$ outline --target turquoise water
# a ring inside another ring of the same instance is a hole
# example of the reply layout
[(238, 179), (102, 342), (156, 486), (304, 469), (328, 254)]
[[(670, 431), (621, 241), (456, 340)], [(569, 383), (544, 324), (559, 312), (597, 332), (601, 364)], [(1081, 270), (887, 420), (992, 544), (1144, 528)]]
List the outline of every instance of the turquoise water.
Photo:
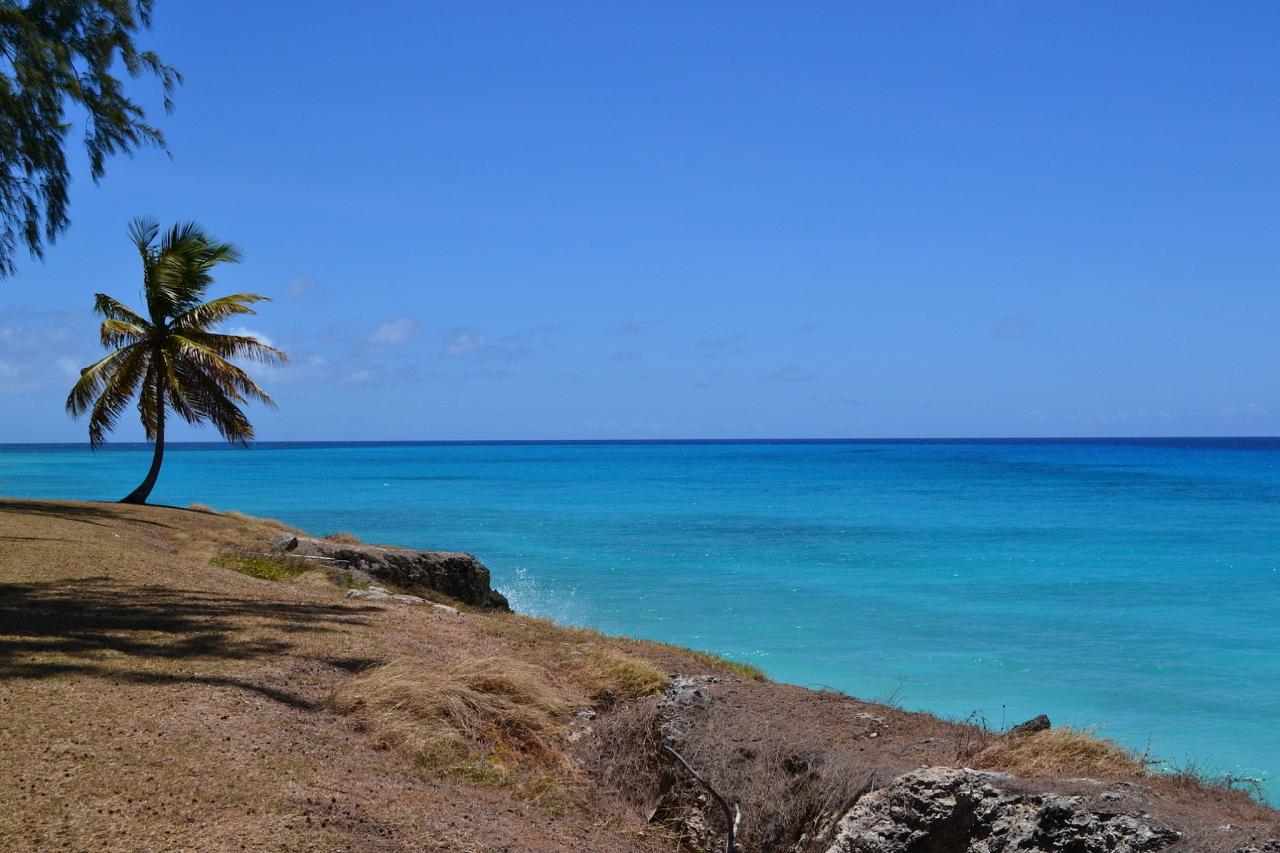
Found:
[[(977, 712), (995, 727), (1047, 712), (1058, 723), (1102, 727), (1102, 733), (1175, 762), (1265, 780), (1272, 799), (1280, 794), (1280, 440), (1179, 441), (345, 445), (260, 445), (246, 452), (213, 445), (178, 446), (169, 454), (154, 501), (179, 505), (196, 502), (279, 518), (316, 532), (351, 531), (371, 541), (471, 551), (481, 557), (518, 610), (603, 630), (688, 645), (758, 664), (777, 680), (834, 688), (958, 718)], [(150, 452), (127, 445), (93, 453), (80, 446), (0, 446), (0, 495), (44, 498), (114, 499), (129, 491), (145, 472)]]

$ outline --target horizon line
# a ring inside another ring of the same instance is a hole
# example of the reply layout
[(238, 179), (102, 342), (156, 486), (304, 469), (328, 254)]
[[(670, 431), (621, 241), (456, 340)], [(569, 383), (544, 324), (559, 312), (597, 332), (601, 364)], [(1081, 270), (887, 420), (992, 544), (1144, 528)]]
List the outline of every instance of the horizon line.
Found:
[[(497, 439), (277, 439), (257, 441), (242, 445), (219, 440), (183, 440), (166, 442), (166, 447), (195, 446), (212, 446), (230, 449), (251, 449), (255, 446), (288, 445), (551, 445), (578, 444), (766, 444), (949, 443), (1060, 443), (1182, 441), (1277, 441), (1280, 436), (1266, 435), (1175, 435), (1119, 436), (1095, 435), (1089, 436), (967, 436), (887, 437), (814, 437), (657, 438)], [(0, 441), (0, 447), (89, 447), (88, 440), (50, 442), (44, 441), (8, 442)], [(99, 449), (115, 447), (149, 447), (153, 442), (145, 441), (105, 442)]]

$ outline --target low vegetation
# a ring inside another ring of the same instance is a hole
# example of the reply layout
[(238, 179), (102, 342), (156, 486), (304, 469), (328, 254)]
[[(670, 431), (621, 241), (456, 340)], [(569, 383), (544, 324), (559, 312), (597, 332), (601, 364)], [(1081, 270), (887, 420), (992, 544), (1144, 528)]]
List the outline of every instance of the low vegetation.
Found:
[(974, 756), (971, 763), (975, 767), (997, 769), (1019, 775), (1036, 777), (1057, 776), (1115, 779), (1129, 779), (1147, 774), (1151, 763), (1145, 756), (1140, 756), (1093, 732), (1069, 727), (1056, 727), (1031, 734), (1000, 737)]
[[(763, 682), (768, 680), (767, 673), (758, 666), (702, 651), (688, 649), (670, 644), (653, 642), (653, 645), (669, 648), (689, 656), (713, 669), (725, 669), (744, 679)], [(637, 641), (641, 642), (651, 642), (653, 641)]]
[(584, 654), (580, 653), (570, 669), (574, 677), (586, 687), (592, 699), (607, 703), (620, 700), (630, 700), (662, 692), (670, 681), (668, 675), (653, 662), (626, 654), (607, 647), (594, 649)]
[(292, 580), (314, 569), (304, 561), (291, 558), (265, 555), (223, 554), (213, 558), (214, 565), (264, 580), (273, 581)]
[(488, 656), (462, 660), (440, 670), (415, 659), (395, 661), (363, 672), (335, 691), (329, 703), (336, 710), (353, 716), (361, 726), (385, 744), (408, 751), (428, 766), (447, 768), (467, 767), (480, 758), (499, 764), (531, 762), (545, 766), (559, 766), (565, 761), (561, 745), (575, 697), (555, 683), (546, 670), (510, 657)]

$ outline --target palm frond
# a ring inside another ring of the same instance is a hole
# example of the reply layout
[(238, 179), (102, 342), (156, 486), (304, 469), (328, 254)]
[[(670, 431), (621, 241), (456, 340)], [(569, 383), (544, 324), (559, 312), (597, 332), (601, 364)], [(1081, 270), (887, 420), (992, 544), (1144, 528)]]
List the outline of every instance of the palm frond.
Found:
[(103, 317), (112, 320), (116, 320), (140, 326), (150, 325), (147, 320), (127, 306), (115, 299), (103, 293), (96, 293), (95, 298), (94, 310)]
[(267, 297), (256, 294), (236, 294), (208, 301), (195, 306), (175, 317), (170, 324), (173, 328), (188, 331), (202, 331), (217, 323), (238, 315), (251, 315), (257, 313), (251, 306), (260, 302), (271, 300)]
[(182, 331), (182, 336), (199, 345), (210, 352), (225, 359), (238, 358), (270, 365), (278, 365), (287, 362), (288, 356), (283, 351), (263, 343), (259, 340), (250, 336), (234, 335), (206, 332), (190, 332)]
[(117, 320), (106, 320), (101, 324), (100, 333), (100, 339), (104, 348), (116, 348), (144, 341), (148, 338), (149, 330), (138, 325)]
[(131, 221), (128, 230), (131, 239), (142, 255), (146, 257), (150, 254), (155, 240), (158, 235), (160, 226), (153, 217), (138, 217)]
[(82, 369), (80, 376), (70, 392), (65, 405), (68, 412), (73, 416), (78, 417), (88, 410), (94, 401), (103, 391), (112, 375), (130, 355), (136, 349), (140, 349), (134, 344), (112, 352), (98, 361)]
[(183, 360), (190, 362), (192, 373), (198, 373), (238, 402), (254, 399), (274, 409), (276, 403), (245, 371), (208, 347), (187, 337), (175, 335), (170, 340), (181, 350), (181, 357), (176, 359), (181, 369)]
[(217, 241), (193, 222), (175, 224), (162, 238), (154, 264), (154, 280), (149, 287), (149, 300), (168, 318), (173, 318), (198, 305), (212, 280), (212, 269), (220, 263), (237, 263), (241, 258), (241, 252), (232, 244)]
[[(157, 375), (157, 379), (164, 384), (166, 391), (166, 404), (188, 423), (197, 424), (202, 418), (202, 411), (189, 400), (190, 392), (176, 366), (180, 361), (170, 347), (159, 352), (152, 365), (152, 369)], [(139, 408), (150, 439), (154, 428), (151, 424), (156, 420), (154, 411), (149, 410), (147, 402), (140, 399)]]
[(254, 436), (254, 428), (238, 404), (245, 399), (235, 388), (227, 386), (202, 369), (193, 360), (179, 364), (180, 381), (185, 389), (187, 400), (202, 418), (212, 423), (226, 441), (247, 444)]
[(149, 353), (144, 347), (136, 347), (129, 350), (127, 355), (107, 377), (102, 390), (92, 408), (89, 419), (89, 434), (91, 447), (96, 448), (104, 442), (107, 432), (113, 429), (119, 416), (129, 404), (147, 365)]

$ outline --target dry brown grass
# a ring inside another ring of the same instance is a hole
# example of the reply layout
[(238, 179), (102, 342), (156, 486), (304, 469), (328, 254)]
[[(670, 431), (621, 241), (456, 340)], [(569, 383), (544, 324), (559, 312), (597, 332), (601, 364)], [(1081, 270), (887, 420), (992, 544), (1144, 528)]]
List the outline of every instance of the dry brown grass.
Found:
[[(611, 637), (592, 629), (562, 626), (544, 619), (516, 614), (492, 615), (480, 628), (486, 633), (519, 644), (524, 652), (543, 662), (582, 688), (586, 696), (599, 703), (605, 704), (647, 696), (663, 691), (671, 680), (661, 662), (651, 658), (647, 653), (661, 651), (672, 657), (680, 657), (686, 665), (692, 657), (703, 662), (697, 654), (671, 646)], [(714, 661), (723, 668), (724, 662), (707, 656), (707, 663)]]
[(361, 539), (353, 534), (342, 531), (337, 531), (328, 534), (323, 537), (326, 540), (337, 544), (356, 545), (366, 544)]
[(1149, 760), (1089, 731), (1065, 727), (1055, 728), (1027, 735), (1014, 735), (1001, 738), (975, 755), (972, 761), (974, 767), (997, 769), (1019, 775), (1044, 777), (1053, 776), (1129, 779), (1148, 776)]
[[(655, 641), (609, 636), (593, 629), (560, 625), (545, 619), (514, 614), (493, 614), (479, 627), (484, 633), (520, 644), (543, 659), (556, 661), (569, 676), (578, 678), (595, 698), (606, 698), (605, 691), (615, 698), (635, 698), (662, 691), (669, 684), (668, 672), (726, 674), (753, 681), (767, 681), (767, 676), (758, 668), (712, 654)], [(608, 683), (611, 678), (617, 682), (611, 689)]]
[(653, 662), (626, 654), (607, 647), (593, 649), (577, 657), (570, 670), (572, 677), (584, 685), (592, 699), (606, 702), (634, 699), (662, 692), (670, 682), (668, 675)]
[(233, 510), (223, 510), (219, 515), (246, 523), (244, 532), (253, 532), (255, 528), (259, 530), (264, 529), (274, 532), (286, 533), (295, 535), (302, 533), (298, 529), (273, 519), (266, 519), (253, 516)]
[(768, 680), (766, 672), (761, 668), (751, 664), (726, 658), (722, 656), (707, 652), (688, 649), (670, 644), (651, 641), (636, 640), (636, 642), (647, 643), (688, 657), (711, 668), (724, 668), (747, 680), (764, 682)]
[(191, 511), (213, 514), (216, 511), (207, 505), (200, 503), (192, 503), (187, 506), (187, 509)]
[(426, 765), (444, 767), (479, 758), (536, 762), (550, 767), (563, 762), (562, 742), (574, 697), (556, 684), (545, 670), (514, 658), (490, 656), (462, 660), (439, 670), (428, 669), (421, 661), (399, 660), (366, 671), (340, 687), (329, 700), (332, 707), (355, 718), (360, 725), (388, 745), (411, 752)]

